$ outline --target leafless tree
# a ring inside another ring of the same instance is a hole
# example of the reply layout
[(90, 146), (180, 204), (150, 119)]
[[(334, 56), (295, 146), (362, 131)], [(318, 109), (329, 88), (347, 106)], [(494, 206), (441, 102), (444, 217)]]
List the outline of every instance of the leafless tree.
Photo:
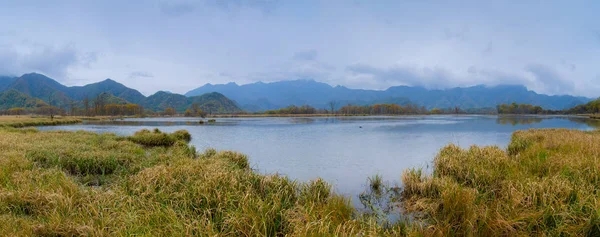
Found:
[(335, 110), (337, 106), (338, 103), (335, 101), (333, 100), (328, 103), (328, 104), (330, 108), (330, 113), (334, 114), (336, 112)]

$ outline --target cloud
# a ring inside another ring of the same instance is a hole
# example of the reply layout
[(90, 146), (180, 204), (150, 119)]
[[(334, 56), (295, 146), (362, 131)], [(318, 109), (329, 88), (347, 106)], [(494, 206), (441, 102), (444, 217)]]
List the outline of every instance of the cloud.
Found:
[(461, 29), (456, 29), (446, 28), (444, 31), (443, 39), (450, 40), (454, 40), (463, 41), (467, 39), (470, 29), (468, 26), (465, 25), (460, 28)]
[(250, 73), (245, 77), (254, 81), (264, 81), (262, 82), (281, 80), (309, 79), (318, 80), (324, 82), (331, 82), (335, 67), (327, 63), (318, 60), (318, 51), (314, 50), (307, 50), (303, 51), (299, 51), (293, 54), (290, 60), (274, 65), (267, 70), (262, 71), (260, 72)]
[(76, 66), (90, 67), (98, 58), (97, 53), (93, 52), (79, 53), (75, 46), (70, 44), (62, 46), (53, 46), (31, 43), (24, 43), (19, 45), (14, 45), (11, 47), (0, 47), (0, 74), (14, 75), (18, 75), (31, 72), (38, 72), (46, 74), (50, 76), (62, 78), (66, 76), (69, 69)]
[(155, 76), (152, 73), (143, 71), (135, 71), (130, 73), (129, 78), (152, 78)]
[(230, 11), (234, 11), (243, 8), (257, 9), (266, 14), (272, 13), (277, 7), (280, 1), (281, 0), (208, 0), (208, 4), (216, 6), (224, 10)]
[(22, 55), (22, 65), (27, 68), (31, 68), (34, 71), (39, 71), (54, 75), (65, 75), (67, 69), (72, 65), (78, 63), (78, 56), (74, 47), (69, 45), (70, 46), (58, 47), (45, 46), (34, 48), (30, 53)]
[(492, 54), (493, 52), (493, 44), (490, 40), (482, 52), (483, 57), (484, 56), (488, 56)]
[(560, 64), (565, 68), (572, 72), (576, 70), (576, 65), (572, 63), (568, 62), (565, 60), (561, 60), (561, 63)]
[(346, 68), (354, 78), (359, 78), (363, 84), (386, 85), (382, 89), (391, 86), (403, 85), (414, 86), (420, 86), (432, 89), (443, 89), (447, 88), (480, 85), (486, 85), (490, 86), (501, 85), (523, 85), (530, 89), (540, 93), (553, 94), (565, 94), (572, 93), (575, 88), (575, 84), (571, 81), (564, 78), (561, 75), (556, 69), (540, 64), (533, 64), (527, 65), (522, 71), (509, 72), (492, 69), (480, 69), (475, 66), (469, 67), (465, 74), (457, 74), (441, 67), (420, 67), (408, 65), (396, 65), (385, 68), (381, 68), (363, 64), (356, 64)]
[(185, 15), (190, 13), (194, 11), (195, 7), (192, 3), (188, 2), (178, 2), (170, 1), (168, 2), (164, 2), (160, 3), (159, 7), (161, 12), (165, 15), (172, 17), (177, 17)]
[(367, 78), (372, 81), (369, 83), (384, 85), (388, 87), (397, 85), (420, 86), (435, 89), (448, 87), (452, 85), (456, 78), (448, 71), (439, 67), (421, 67), (423, 68), (407, 65), (396, 65), (385, 68), (379, 68), (364, 64), (355, 64), (347, 67), (346, 70), (355, 76), (361, 76)]
[(317, 51), (313, 49), (313, 50), (300, 51), (295, 53), (293, 57), (293, 59), (297, 60), (306, 61), (312, 61), (317, 59), (318, 53)]
[(470, 66), (467, 72), (468, 73), (467, 77), (477, 84), (482, 84), (491, 86), (500, 85), (518, 85), (531, 86), (532, 82), (529, 78), (517, 72), (507, 72), (499, 70), (493, 69), (486, 69), (488, 68), (481, 69), (474, 66)]
[(561, 94), (572, 93), (574, 88), (574, 84), (572, 81), (564, 79), (556, 70), (547, 66), (539, 64), (530, 64), (523, 69), (529, 73), (535, 78), (538, 88), (542, 88), (543, 91), (550, 94)]
[(88, 52), (80, 54), (78, 59), (81, 65), (87, 68), (90, 68), (92, 64), (98, 61), (98, 57), (99, 57), (97, 52)]

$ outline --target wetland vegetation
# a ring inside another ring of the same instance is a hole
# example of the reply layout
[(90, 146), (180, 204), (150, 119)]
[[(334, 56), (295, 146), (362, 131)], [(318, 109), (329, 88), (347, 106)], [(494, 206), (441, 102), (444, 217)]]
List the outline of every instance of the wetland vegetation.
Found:
[(235, 152), (208, 150), (198, 155), (193, 147), (188, 146), (189, 133), (183, 131), (167, 134), (160, 131), (142, 131), (130, 137), (123, 137), (112, 134), (98, 134), (89, 132), (39, 131), (35, 129), (0, 128), (0, 232), (8, 236), (27, 235), (51, 236), (146, 235), (233, 235), (237, 236), (292, 235), (298, 236), (315, 235), (359, 235), (402, 234), (403, 226), (384, 228), (368, 216), (362, 216), (353, 208), (348, 198), (333, 193), (330, 185), (320, 179), (305, 183), (296, 182), (286, 177), (274, 175), (261, 175), (251, 170), (246, 156)]
[[(600, 132), (559, 129), (529, 130), (516, 132), (506, 150), (494, 146), (463, 149), (454, 145), (443, 148), (435, 159), (431, 174), (418, 169), (405, 170), (402, 176), (403, 186), (392, 186), (378, 175), (367, 178), (366, 190), (359, 198), (365, 209), (358, 210), (347, 196), (336, 194), (328, 183), (320, 179), (301, 183), (284, 176), (261, 174), (252, 169), (246, 156), (237, 152), (208, 149), (200, 154), (189, 143), (191, 134), (183, 130), (167, 133), (157, 130), (142, 130), (130, 136), (119, 136), (110, 133), (100, 134), (88, 132), (41, 131), (31, 128), (15, 129), (5, 125), (0, 130), (0, 231), (8, 235), (68, 236), (73, 235), (235, 235), (239, 236), (274, 235), (306, 236), (315, 235), (409, 236), (476, 235), (583, 235), (594, 236), (600, 233), (598, 190), (600, 186)], [(402, 218), (391, 220), (387, 216), (392, 212), (398, 212)]]

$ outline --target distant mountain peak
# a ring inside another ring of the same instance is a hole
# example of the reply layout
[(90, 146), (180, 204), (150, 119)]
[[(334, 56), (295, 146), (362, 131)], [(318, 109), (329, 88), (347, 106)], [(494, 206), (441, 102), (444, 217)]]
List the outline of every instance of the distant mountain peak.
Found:
[(118, 82), (110, 78), (108, 78), (100, 82), (107, 82), (114, 83), (118, 83)]

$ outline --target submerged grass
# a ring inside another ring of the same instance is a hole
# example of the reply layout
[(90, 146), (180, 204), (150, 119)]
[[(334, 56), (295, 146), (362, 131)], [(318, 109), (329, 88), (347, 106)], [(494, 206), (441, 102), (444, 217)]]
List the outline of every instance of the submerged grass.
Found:
[(514, 133), (511, 142), (506, 151), (496, 147), (480, 147), (474, 146), (465, 150), (453, 145), (448, 146), (441, 151), (434, 161), (434, 173), (430, 176), (423, 175), (420, 170), (406, 170), (402, 178), (404, 185), (403, 198), (404, 208), (421, 220), (426, 235), (492, 236), (600, 236), (600, 230), (600, 140), (600, 131), (589, 132), (561, 129), (520, 131)]
[(205, 236), (221, 235), (228, 236), (341, 236), (404, 235), (409, 230), (404, 226), (381, 227), (374, 218), (358, 214), (348, 199), (333, 192), (330, 185), (320, 179), (305, 183), (297, 182), (281, 176), (257, 174), (251, 169), (246, 156), (239, 153), (209, 149), (199, 154), (186, 143), (191, 139), (188, 132), (180, 131), (169, 134), (158, 131), (143, 131), (129, 137), (122, 137), (112, 134), (97, 134), (88, 132), (40, 131), (33, 129), (0, 128), (0, 234), (8, 236), (116, 236), (133, 235), (178, 236), (198, 235)]

